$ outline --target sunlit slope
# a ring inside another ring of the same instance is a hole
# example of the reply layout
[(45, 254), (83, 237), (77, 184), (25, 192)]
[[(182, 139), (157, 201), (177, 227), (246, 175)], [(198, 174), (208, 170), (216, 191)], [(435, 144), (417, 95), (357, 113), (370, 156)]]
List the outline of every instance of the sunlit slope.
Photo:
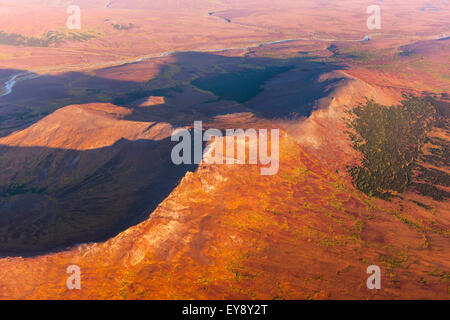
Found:
[[(382, 209), (377, 202), (369, 201), (306, 154), (290, 137), (283, 133), (281, 138), (280, 161), (280, 173), (275, 176), (262, 177), (257, 166), (201, 166), (196, 172), (187, 174), (179, 185), (145, 222), (131, 228), (105, 243), (83, 245), (66, 252), (29, 259), (9, 258), (0, 260), (1, 298), (171, 299), (210, 298), (305, 299), (352, 298), (447, 298), (446, 282), (439, 278), (440, 272), (449, 268), (443, 257), (448, 239), (448, 231), (440, 232), (413, 227), (392, 214), (390, 208)], [(375, 292), (366, 289), (366, 267), (371, 264), (381, 265), (383, 272), (383, 290)], [(74, 264), (80, 266), (82, 273), (82, 290), (69, 291), (66, 286), (66, 267)], [(429, 216), (439, 226), (441, 218)], [(430, 246), (424, 248), (424, 234)], [(419, 278), (426, 279), (427, 286), (423, 285)]]
[(160, 201), (164, 199), (183, 176), (187, 168), (175, 167), (170, 160), (172, 126), (166, 123), (131, 121), (122, 118), (130, 113), (129, 109), (108, 104), (91, 104), (70, 106), (62, 108), (26, 129), (0, 139), (0, 212), (1, 230), (0, 253), (30, 255), (43, 251), (53, 250), (82, 242), (103, 240), (146, 218)]
[(129, 109), (109, 104), (94, 103), (92, 104), (69, 106), (58, 110), (43, 119), (37, 123), (24, 130), (16, 132), (6, 137), (0, 139), (0, 145), (22, 147), (42, 147), (79, 150), (88, 150), (111, 146), (121, 139), (135, 141), (140, 139), (147, 140), (161, 140), (169, 137), (173, 129), (171, 125), (167, 123), (161, 123), (138, 121), (130, 121), (121, 119), (133, 112)]

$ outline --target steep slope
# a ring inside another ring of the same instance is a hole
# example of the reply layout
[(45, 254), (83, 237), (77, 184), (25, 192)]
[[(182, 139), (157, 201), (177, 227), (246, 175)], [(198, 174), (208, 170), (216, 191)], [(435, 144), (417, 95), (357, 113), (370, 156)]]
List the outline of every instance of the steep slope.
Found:
[[(252, 108), (263, 110), (264, 114), (270, 113), (275, 109), (279, 114), (282, 109), (282, 115), (288, 114), (293, 116), (276, 118), (275, 122), (289, 133), (303, 147), (307, 150), (308, 154), (314, 155), (330, 168), (335, 168), (341, 171), (345, 171), (346, 166), (358, 157), (353, 150), (346, 134), (344, 119), (346, 110), (368, 99), (374, 99), (385, 105), (392, 105), (398, 102), (402, 95), (392, 90), (384, 90), (369, 84), (341, 70), (328, 72), (304, 78), (304, 72), (300, 73), (294, 70), (293, 72), (288, 72), (264, 85), (265, 91), (246, 104)], [(303, 109), (310, 109), (314, 110), (309, 117), (301, 116)]]
[[(239, 165), (201, 165), (194, 173), (188, 173), (174, 191), (157, 208), (147, 220), (103, 243), (81, 245), (65, 252), (33, 258), (6, 258), (0, 260), (0, 298), (124, 299), (224, 299), (305, 299), (348, 298), (448, 298), (447, 271), (450, 267), (448, 259), (449, 218), (443, 203), (436, 203), (433, 213), (412, 203), (399, 201), (390, 203), (366, 198), (315, 157), (310, 155), (288, 134), (283, 132), (280, 139), (280, 170), (277, 175), (262, 177), (257, 166)], [(381, 265), (383, 290), (371, 291), (366, 288), (366, 267), (372, 264)], [(66, 286), (66, 268), (71, 265), (79, 265), (82, 275), (82, 290), (68, 290)], [(227, 127), (231, 122), (241, 124), (231, 117), (219, 117), (214, 120), (216, 127)], [(256, 128), (272, 127), (270, 122), (253, 118), (249, 123)]]
[[(55, 239), (70, 239), (60, 245), (71, 245), (92, 240), (98, 242), (79, 245), (60, 252), (25, 258), (13, 257), (0, 259), (0, 298), (127, 299), (235, 298), (284, 299), (367, 298), (433, 298), (448, 299), (449, 244), (449, 226), (448, 201), (438, 201), (410, 192), (390, 202), (368, 198), (354, 189), (344, 167), (358, 158), (345, 135), (342, 118), (346, 105), (352, 106), (366, 97), (375, 97), (380, 103), (391, 104), (399, 98), (399, 91), (376, 86), (349, 75), (351, 70), (330, 72), (300, 62), (291, 71), (278, 75), (264, 84), (264, 91), (244, 104), (223, 100), (211, 93), (198, 91), (190, 84), (194, 77), (203, 77), (220, 64), (219, 73), (232, 73), (251, 62), (244, 53), (244, 59), (192, 54), (178, 56), (179, 62), (169, 73), (170, 86), (182, 84), (182, 88), (166, 101), (168, 105), (138, 107), (142, 100), (129, 102), (135, 110), (104, 104), (67, 107), (56, 112), (27, 129), (3, 138), (1, 173), (1, 181), (18, 181), (19, 185), (3, 185), (1, 199), (3, 249), (31, 249), (55, 249)], [(257, 166), (202, 165), (198, 168), (169, 167), (171, 145), (167, 139), (172, 126), (141, 119), (174, 119), (173, 111), (179, 123), (205, 117), (205, 128), (262, 128), (284, 126), (280, 142), (280, 172), (274, 176), (262, 177)], [(382, 291), (366, 290), (366, 268), (374, 263), (382, 269)], [(82, 290), (69, 291), (66, 286), (67, 266), (80, 265), (82, 276)], [(278, 119), (278, 115), (308, 114), (312, 107), (316, 108), (307, 119)], [(98, 234), (106, 230), (115, 230), (98, 239)], [(167, 176), (178, 171), (166, 186)], [(288, 52), (299, 51), (293, 45)], [(269, 61), (259, 61), (266, 67)]]
[(172, 126), (167, 123), (129, 121), (122, 118), (132, 112), (128, 109), (108, 104), (88, 104), (62, 108), (26, 129), (0, 139), (0, 222), (1, 237), (0, 254), (31, 254), (81, 242), (105, 239), (146, 218), (160, 201), (166, 197), (184, 175), (187, 169), (174, 166), (170, 160)]
[(112, 146), (121, 139), (125, 139), (130, 141), (145, 140), (154, 140), (156, 141), (168, 138), (173, 129), (168, 123), (143, 122), (120, 120), (133, 112), (132, 110), (110, 104), (98, 104), (75, 105), (63, 108), (56, 111), (35, 124), (24, 130), (12, 134), (6, 137), (0, 139), (0, 145), (19, 147), (42, 147), (79, 150), (89, 150)]

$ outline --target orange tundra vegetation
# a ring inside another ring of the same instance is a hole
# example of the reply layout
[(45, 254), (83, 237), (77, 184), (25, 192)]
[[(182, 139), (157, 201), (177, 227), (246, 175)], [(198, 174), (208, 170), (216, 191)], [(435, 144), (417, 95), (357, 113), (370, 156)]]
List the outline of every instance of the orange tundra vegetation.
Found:
[[(7, 258), (0, 261), (1, 294), (3, 298), (130, 299), (242, 299), (246, 298), (271, 299), (384, 298), (444, 298), (447, 294), (445, 270), (449, 267), (443, 258), (448, 242), (448, 232), (441, 223), (443, 216), (431, 214), (412, 204), (402, 208), (403, 204), (369, 200), (332, 172), (327, 171), (315, 158), (310, 156), (287, 134), (281, 136), (280, 173), (273, 177), (261, 177), (256, 166), (202, 166), (194, 173), (188, 173), (167, 199), (161, 203), (148, 220), (123, 232), (116, 237), (104, 243), (81, 245), (68, 251), (29, 259)], [(383, 290), (374, 292), (365, 287), (366, 269), (369, 264), (380, 264), (383, 269)], [(82, 290), (67, 290), (65, 283), (68, 276), (65, 272), (68, 265), (79, 265), (82, 272)], [(424, 219), (434, 223), (430, 226), (424, 225)]]
[[(8, 95), (0, 96), (0, 248), (0, 299), (450, 299), (450, 214), (448, 203), (449, 90), (449, 39), (441, 36), (448, 32), (449, 4), (437, 3), (438, 11), (421, 10), (429, 1), (383, 1), (382, 29), (370, 35), (370, 41), (358, 41), (368, 34), (366, 9), (371, 3), (357, 0), (327, 1), (291, 0), (202, 1), (112, 1), (105, 7), (105, 1), (80, 1), (83, 28), (46, 48), (0, 44), (1, 87), (13, 74), (28, 71)], [(405, 91), (430, 100), (440, 116), (428, 136), (411, 184), (404, 192), (386, 200), (368, 196), (355, 188), (347, 167), (360, 164), (362, 155), (353, 148), (344, 119), (346, 111), (369, 99), (385, 106), (397, 105)], [(177, 169), (170, 162), (170, 135), (176, 127), (190, 129), (195, 120), (203, 121), (204, 128), (280, 129), (280, 154), (278, 174), (262, 177), (258, 165), (206, 165)], [(43, 37), (50, 31), (59, 30), (67, 17), (65, 5), (43, 0), (33, 2), (0, 0), (0, 30), (29, 37)], [(366, 285), (368, 266), (377, 265), (381, 270), (381, 290), (369, 290)], [(81, 290), (71, 290), (66, 286), (68, 266), (80, 266)], [(32, 14), (43, 19), (28, 19)]]

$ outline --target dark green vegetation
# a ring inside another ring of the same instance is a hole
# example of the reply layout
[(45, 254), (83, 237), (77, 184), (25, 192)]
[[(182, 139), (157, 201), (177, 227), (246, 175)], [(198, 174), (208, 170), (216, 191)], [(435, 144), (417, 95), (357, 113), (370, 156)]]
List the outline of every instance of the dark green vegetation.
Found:
[(30, 193), (41, 194), (45, 191), (45, 188), (38, 189), (34, 188), (28, 188), (25, 184), (19, 185), (15, 183), (14, 183), (12, 184), (7, 186), (1, 189), (0, 190), (0, 197), (9, 197), (17, 195)]
[(416, 180), (412, 185), (416, 191), (422, 195), (431, 197), (436, 200), (441, 201), (450, 198), (450, 194), (446, 191), (436, 187), (436, 185), (446, 187), (450, 187), (450, 175), (439, 169), (443, 167), (450, 167), (450, 143), (442, 139), (435, 137), (428, 139), (427, 154), (422, 156), (423, 163), (418, 165)]
[(351, 49), (343, 50), (336, 45), (334, 44), (330, 44), (332, 45), (328, 46), (327, 50), (333, 53), (333, 57), (339, 59), (350, 59), (356, 62), (367, 62), (371, 60), (373, 58), (368, 54), (370, 53), (362, 51)]
[(19, 34), (13, 33), (6, 33), (0, 30), (0, 44), (3, 45), (17, 46), (40, 47), (49, 47), (58, 43), (65, 40), (80, 41), (86, 41), (95, 37), (94, 35), (86, 33), (76, 33), (70, 32), (67, 34), (55, 31), (50, 31), (46, 34), (41, 37), (27, 37)]
[(113, 27), (118, 30), (129, 30), (135, 27), (135, 25), (131, 23), (130, 23), (127, 25), (117, 24), (115, 23), (111, 25), (113, 26)]
[(262, 86), (265, 82), (281, 73), (288, 71), (294, 67), (284, 66), (282, 67), (272, 67), (253, 69), (246, 69), (231, 73), (224, 73), (192, 81), (193, 85), (203, 90), (209, 91), (220, 98), (227, 100), (232, 100), (243, 103), (249, 100), (262, 91)]
[[(450, 168), (450, 144), (447, 140), (434, 136), (428, 138), (425, 150), (426, 154), (421, 157), (422, 162), (418, 165), (416, 178), (412, 185), (416, 192), (422, 195), (431, 197), (435, 200), (441, 201), (450, 198), (450, 193), (436, 186), (450, 187), (450, 175), (441, 168)], [(437, 113), (437, 119), (435, 123), (435, 127), (448, 134), (450, 129), (449, 113), (450, 109), (450, 105), (447, 94), (441, 94), (441, 97), (434, 96), (431, 94), (427, 94), (427, 99), (432, 105), (436, 107)]]
[(353, 130), (348, 132), (353, 143), (353, 147), (363, 155), (362, 163), (349, 168), (349, 172), (357, 188), (368, 195), (387, 198), (397, 193), (402, 193), (412, 183), (414, 176), (414, 171), (421, 156), (423, 147), (427, 139), (427, 133), (431, 130), (436, 118), (436, 110), (430, 103), (423, 99), (412, 96), (405, 96), (405, 99), (400, 106), (387, 107), (370, 100), (347, 113), (351, 116), (346, 120), (348, 127)]
[(398, 55), (402, 57), (408, 57), (414, 55), (414, 52), (408, 49), (403, 49)]

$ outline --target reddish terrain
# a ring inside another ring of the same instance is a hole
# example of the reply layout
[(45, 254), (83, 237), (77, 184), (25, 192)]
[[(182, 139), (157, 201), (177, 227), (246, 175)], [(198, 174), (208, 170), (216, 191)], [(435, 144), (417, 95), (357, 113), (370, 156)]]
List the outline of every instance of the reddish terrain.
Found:
[[(114, 1), (105, 8), (106, 1), (75, 1), (82, 7), (83, 31), (96, 36), (88, 41), (65, 41), (46, 48), (0, 45), (1, 84), (17, 72), (29, 71), (43, 76), (18, 82), (10, 94), (0, 97), (0, 185), (13, 184), (16, 188), (0, 198), (0, 299), (450, 299), (450, 215), (448, 198), (437, 200), (411, 189), (390, 201), (369, 197), (355, 189), (346, 168), (362, 157), (351, 146), (343, 118), (346, 110), (369, 98), (388, 106), (399, 103), (402, 92), (430, 92), (441, 99), (443, 113), (448, 112), (450, 40), (437, 40), (449, 27), (449, 5), (436, 2), (439, 11), (420, 10), (428, 1), (400, 1), (383, 3), (383, 28), (368, 41), (358, 41), (371, 32), (366, 27), (368, 1), (189, 1), (181, 6), (179, 1)], [(275, 176), (261, 176), (257, 165), (205, 165), (175, 170), (169, 162), (172, 129), (191, 126), (195, 120), (204, 120), (204, 128), (280, 128), (280, 170)], [(64, 28), (66, 3), (50, 1), (1, 1), (1, 31), (39, 37), (51, 30)], [(271, 76), (244, 102), (196, 86), (195, 79), (206, 79), (212, 83), (219, 76), (250, 73), (269, 67), (286, 69)], [(429, 141), (420, 166), (449, 174), (448, 158), (449, 126), (435, 127), (430, 136), (442, 142), (438, 160), (432, 162), (436, 146)], [(380, 265), (382, 272), (382, 290), (367, 290), (367, 266)], [(81, 290), (68, 290), (66, 267), (78, 264), (82, 275)], [(134, 61), (135, 57), (154, 56), (173, 50), (190, 50), (143, 61)], [(449, 186), (432, 180), (432, 186), (450, 193)], [(128, 30), (115, 30), (113, 23), (137, 26)], [(45, 25), (40, 18), (20, 24), (32, 15), (45, 17)], [(297, 39), (293, 41), (268, 44), (282, 39)]]

